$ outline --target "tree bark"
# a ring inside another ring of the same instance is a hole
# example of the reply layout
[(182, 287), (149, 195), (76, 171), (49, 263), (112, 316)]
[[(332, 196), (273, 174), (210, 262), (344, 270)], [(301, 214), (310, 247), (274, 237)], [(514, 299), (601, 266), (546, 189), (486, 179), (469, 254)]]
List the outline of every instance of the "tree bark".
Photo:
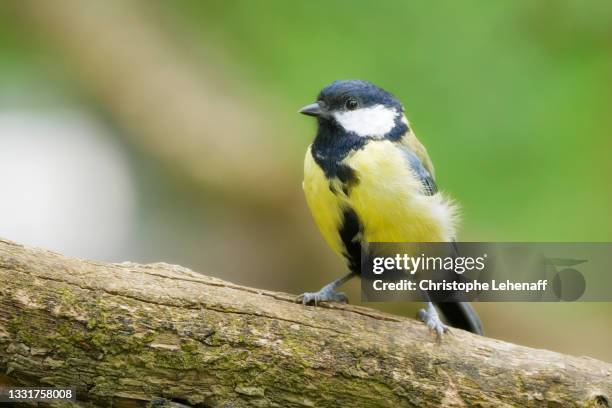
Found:
[(144, 265), (132, 263), (110, 264), (77, 259), (0, 240), (0, 374), (0, 383), (77, 387), (79, 401), (101, 406), (147, 406), (155, 399), (171, 404), (210, 407), (354, 407), (575, 406), (608, 407), (612, 398), (612, 365), (586, 357), (574, 357), (543, 350), (531, 349), (453, 329), (439, 344), (420, 322), (360, 307), (325, 304), (315, 308), (292, 303), (295, 296), (239, 286), (180, 267), (161, 263)]

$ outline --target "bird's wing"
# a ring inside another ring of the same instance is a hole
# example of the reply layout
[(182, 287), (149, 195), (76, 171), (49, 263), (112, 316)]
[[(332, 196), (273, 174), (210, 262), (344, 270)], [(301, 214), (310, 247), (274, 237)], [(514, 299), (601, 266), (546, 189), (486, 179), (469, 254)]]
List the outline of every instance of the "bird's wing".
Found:
[(434, 181), (435, 179), (435, 173), (433, 164), (431, 160), (425, 147), (410, 129), (399, 141), (401, 145), (406, 147), (414, 153), (418, 157), (421, 162), (423, 167), (428, 171)]
[(422, 190), (425, 195), (430, 196), (434, 195), (438, 191), (437, 186), (433, 177), (430, 172), (423, 164), (420, 158), (408, 147), (404, 145), (400, 145), (400, 149), (406, 160), (408, 164), (416, 176), (422, 184)]

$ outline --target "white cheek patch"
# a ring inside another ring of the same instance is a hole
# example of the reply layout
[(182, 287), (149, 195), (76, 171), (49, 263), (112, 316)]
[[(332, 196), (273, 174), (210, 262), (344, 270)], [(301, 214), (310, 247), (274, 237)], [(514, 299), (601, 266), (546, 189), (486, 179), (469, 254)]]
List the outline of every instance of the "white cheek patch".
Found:
[(347, 131), (353, 132), (359, 136), (364, 137), (382, 137), (394, 128), (395, 124), (395, 120), (399, 113), (396, 109), (386, 107), (380, 104), (372, 107), (358, 109), (353, 111), (338, 112), (333, 114), (337, 122)]

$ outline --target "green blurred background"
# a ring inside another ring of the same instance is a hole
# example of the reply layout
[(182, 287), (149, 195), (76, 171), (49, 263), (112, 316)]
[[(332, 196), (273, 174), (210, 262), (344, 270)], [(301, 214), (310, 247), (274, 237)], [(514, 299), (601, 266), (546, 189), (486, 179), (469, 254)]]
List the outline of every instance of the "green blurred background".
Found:
[[(0, 14), (0, 236), (76, 256), (112, 261), (171, 262), (242, 284), (296, 293), (314, 289), (344, 273), (344, 268), (319, 237), (300, 190), (303, 155), (315, 132), (314, 122), (296, 114), (297, 108), (312, 101), (321, 87), (340, 77), (369, 79), (402, 99), (417, 135), (426, 144), (435, 163), (439, 185), (462, 204), (461, 241), (612, 241), (612, 164), (612, 2), (575, 0), (495, 2), (333, 1), (94, 1), (64, 0), (48, 2), (2, 1)], [(489, 336), (527, 345), (612, 361), (612, 304), (606, 303), (534, 304), (477, 304)], [(393, 313), (415, 315), (418, 304), (372, 304)], [(346, 288), (354, 304), (359, 302), (359, 282), (353, 282)]]

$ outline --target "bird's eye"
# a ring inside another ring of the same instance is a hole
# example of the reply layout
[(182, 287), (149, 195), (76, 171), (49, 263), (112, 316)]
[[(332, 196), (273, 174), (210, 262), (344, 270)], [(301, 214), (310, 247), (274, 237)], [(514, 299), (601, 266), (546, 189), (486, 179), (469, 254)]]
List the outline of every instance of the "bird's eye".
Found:
[(359, 105), (358, 101), (357, 100), (353, 98), (349, 98), (345, 103), (345, 105), (346, 109), (351, 110), (356, 110)]

